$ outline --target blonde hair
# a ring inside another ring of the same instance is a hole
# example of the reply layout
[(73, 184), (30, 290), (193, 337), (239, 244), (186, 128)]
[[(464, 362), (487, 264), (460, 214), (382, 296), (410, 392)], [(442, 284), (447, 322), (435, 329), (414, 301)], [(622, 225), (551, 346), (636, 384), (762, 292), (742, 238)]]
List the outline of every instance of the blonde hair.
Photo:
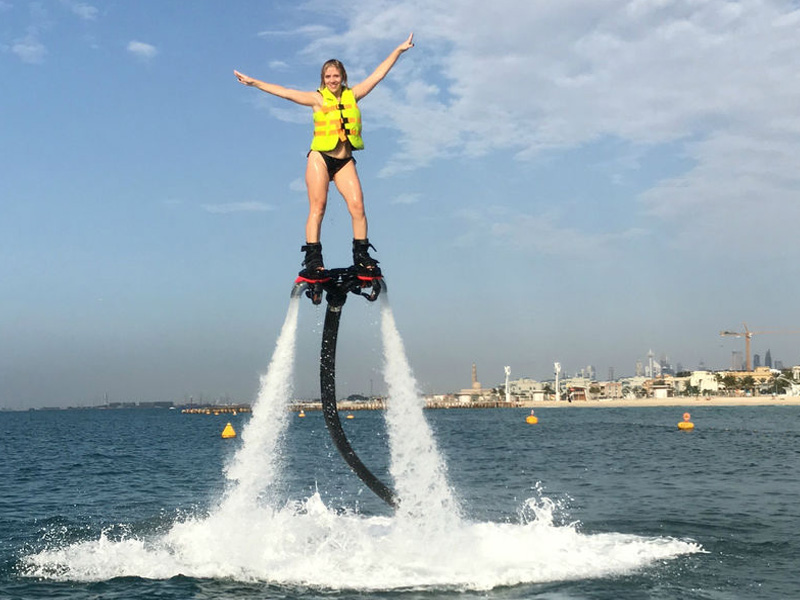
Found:
[(347, 74), (344, 65), (337, 59), (330, 59), (324, 63), (321, 69), (320, 89), (325, 87), (324, 75), (327, 69), (332, 66), (336, 68), (340, 72), (342, 79), (342, 86), (346, 88), (347, 86)]

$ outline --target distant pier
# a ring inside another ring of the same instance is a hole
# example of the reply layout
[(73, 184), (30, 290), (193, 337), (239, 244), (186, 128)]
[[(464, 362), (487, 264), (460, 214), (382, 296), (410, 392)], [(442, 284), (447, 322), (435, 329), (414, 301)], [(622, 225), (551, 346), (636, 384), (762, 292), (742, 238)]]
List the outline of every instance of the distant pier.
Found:
[(212, 405), (208, 406), (186, 407), (181, 410), (181, 413), (186, 414), (193, 414), (216, 415), (224, 414), (235, 415), (252, 412), (251, 406), (246, 404), (242, 404), (238, 405), (222, 405), (216, 406)]

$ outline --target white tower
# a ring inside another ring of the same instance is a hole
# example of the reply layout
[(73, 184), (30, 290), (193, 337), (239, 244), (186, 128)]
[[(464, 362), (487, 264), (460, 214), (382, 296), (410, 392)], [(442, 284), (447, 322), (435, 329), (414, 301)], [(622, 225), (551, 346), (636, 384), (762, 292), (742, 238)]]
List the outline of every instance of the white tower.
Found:
[(561, 370), (561, 366), (559, 362), (554, 362), (555, 378), (555, 386), (556, 402), (560, 401), (560, 388), (559, 377)]
[(510, 404), (510, 399), (509, 380), (511, 371), (510, 366), (504, 366), (505, 376), (505, 401)]

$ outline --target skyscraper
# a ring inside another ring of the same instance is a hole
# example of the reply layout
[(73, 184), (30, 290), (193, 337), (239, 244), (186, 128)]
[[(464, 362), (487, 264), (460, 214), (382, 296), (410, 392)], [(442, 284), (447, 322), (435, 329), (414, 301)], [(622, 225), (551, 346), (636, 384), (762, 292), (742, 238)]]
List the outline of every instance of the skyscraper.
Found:
[(772, 360), (771, 353), (770, 349), (768, 349), (765, 355), (765, 359), (764, 363), (766, 367), (771, 368), (772, 368)]

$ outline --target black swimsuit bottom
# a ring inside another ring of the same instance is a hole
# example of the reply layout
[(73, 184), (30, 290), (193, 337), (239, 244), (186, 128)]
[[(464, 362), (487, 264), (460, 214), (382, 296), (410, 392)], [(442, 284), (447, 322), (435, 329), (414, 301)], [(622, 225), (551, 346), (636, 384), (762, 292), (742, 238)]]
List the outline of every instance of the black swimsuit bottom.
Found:
[(329, 177), (329, 180), (333, 180), (334, 176), (349, 162), (351, 161), (355, 164), (356, 162), (355, 157), (351, 156), (344, 158), (339, 158), (333, 157), (325, 153), (321, 152), (320, 153), (325, 162)]

